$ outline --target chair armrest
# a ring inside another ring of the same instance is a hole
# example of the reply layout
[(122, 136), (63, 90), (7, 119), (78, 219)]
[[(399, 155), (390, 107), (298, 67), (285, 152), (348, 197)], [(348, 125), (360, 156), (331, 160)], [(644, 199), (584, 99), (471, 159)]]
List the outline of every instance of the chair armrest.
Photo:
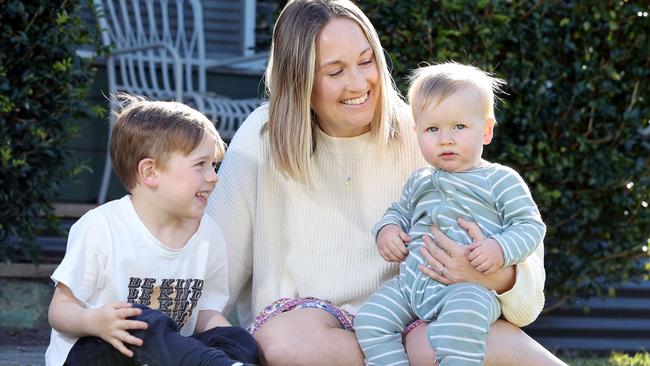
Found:
[(181, 63), (181, 58), (176, 49), (170, 45), (161, 42), (157, 43), (144, 44), (137, 46), (128, 47), (124, 48), (117, 48), (109, 50), (109, 57), (111, 56), (132, 53), (139, 51), (147, 50), (152, 49), (163, 49), (170, 53), (174, 63)]

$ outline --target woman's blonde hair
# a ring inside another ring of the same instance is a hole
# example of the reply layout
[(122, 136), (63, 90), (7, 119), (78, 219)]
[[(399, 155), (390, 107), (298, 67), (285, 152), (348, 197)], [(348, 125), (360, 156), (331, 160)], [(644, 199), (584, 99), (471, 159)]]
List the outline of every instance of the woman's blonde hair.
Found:
[(263, 131), (268, 131), (272, 156), (277, 168), (285, 174), (298, 181), (311, 181), (312, 157), (316, 149), (315, 117), (311, 107), (311, 97), (315, 72), (316, 48), (319, 34), (328, 22), (335, 18), (344, 18), (352, 20), (362, 29), (372, 48), (379, 73), (380, 84), (379, 99), (375, 116), (371, 122), (371, 132), (379, 145), (384, 147), (392, 139), (400, 139), (410, 116), (405, 104), (398, 92), (388, 69), (385, 56), (375, 29), (362, 11), (353, 2), (346, 0), (293, 0), (288, 3), (282, 11), (274, 27), (270, 57), (266, 73), (266, 87), (269, 100), (269, 120)]

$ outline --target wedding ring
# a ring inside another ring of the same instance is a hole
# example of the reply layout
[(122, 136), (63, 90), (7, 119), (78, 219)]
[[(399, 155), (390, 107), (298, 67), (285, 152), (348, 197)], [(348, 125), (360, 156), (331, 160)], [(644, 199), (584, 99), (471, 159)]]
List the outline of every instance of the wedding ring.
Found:
[(443, 265), (443, 266), (439, 273), (440, 273), (440, 276), (444, 277), (444, 274), (447, 269), (447, 267)]

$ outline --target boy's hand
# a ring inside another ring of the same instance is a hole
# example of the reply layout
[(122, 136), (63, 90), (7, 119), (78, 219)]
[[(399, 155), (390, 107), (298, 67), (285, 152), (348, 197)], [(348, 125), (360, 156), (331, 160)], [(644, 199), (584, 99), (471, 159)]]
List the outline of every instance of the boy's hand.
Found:
[(127, 319), (128, 318), (140, 315), (142, 311), (141, 309), (132, 307), (132, 304), (123, 302), (114, 302), (95, 309), (89, 310), (87, 316), (92, 320), (87, 322), (89, 328), (88, 333), (93, 334), (110, 344), (120, 352), (129, 357), (133, 357), (133, 352), (126, 347), (125, 343), (137, 346), (143, 346), (143, 341), (129, 333), (128, 330), (135, 329), (147, 329), (148, 325), (146, 322)]
[(408, 254), (408, 251), (406, 247), (406, 243), (410, 242), (411, 238), (397, 225), (393, 224), (388, 224), (380, 230), (377, 236), (377, 246), (380, 254), (387, 262), (402, 262)]
[(467, 258), (475, 269), (486, 274), (490, 274), (495, 272), (504, 266), (504, 261), (503, 252), (497, 241), (491, 238), (489, 238), (473, 243), (469, 247), (469, 251), (467, 254)]

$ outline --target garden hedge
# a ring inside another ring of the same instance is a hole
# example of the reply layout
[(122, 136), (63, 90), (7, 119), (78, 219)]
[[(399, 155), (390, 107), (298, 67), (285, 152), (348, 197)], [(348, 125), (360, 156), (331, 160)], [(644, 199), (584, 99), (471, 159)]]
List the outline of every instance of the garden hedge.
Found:
[(650, 142), (650, 10), (647, 1), (497, 1), (365, 0), (359, 2), (379, 32), (383, 45), (392, 58), (394, 78), (404, 92), (407, 72), (422, 62), (435, 63), (451, 60), (475, 65), (507, 80), (506, 93), (498, 107), (495, 139), (486, 149), (487, 159), (517, 168), (528, 183), (548, 227), (545, 243), (547, 279), (546, 288), (548, 310), (578, 297), (613, 294), (612, 287), (624, 281), (649, 279), (648, 248), (650, 244)]
[(80, 60), (75, 51), (81, 44), (96, 44), (96, 38), (91, 37), (78, 16), (78, 1), (38, 1), (0, 0), (0, 260), (15, 259), (15, 255), (37, 261), (35, 241), (36, 236), (45, 229), (57, 230), (52, 205), (62, 182), (80, 168), (80, 164), (73, 162), (68, 139), (78, 130), (74, 121), (87, 116), (92, 111), (85, 100), (93, 74), (89, 60)]

